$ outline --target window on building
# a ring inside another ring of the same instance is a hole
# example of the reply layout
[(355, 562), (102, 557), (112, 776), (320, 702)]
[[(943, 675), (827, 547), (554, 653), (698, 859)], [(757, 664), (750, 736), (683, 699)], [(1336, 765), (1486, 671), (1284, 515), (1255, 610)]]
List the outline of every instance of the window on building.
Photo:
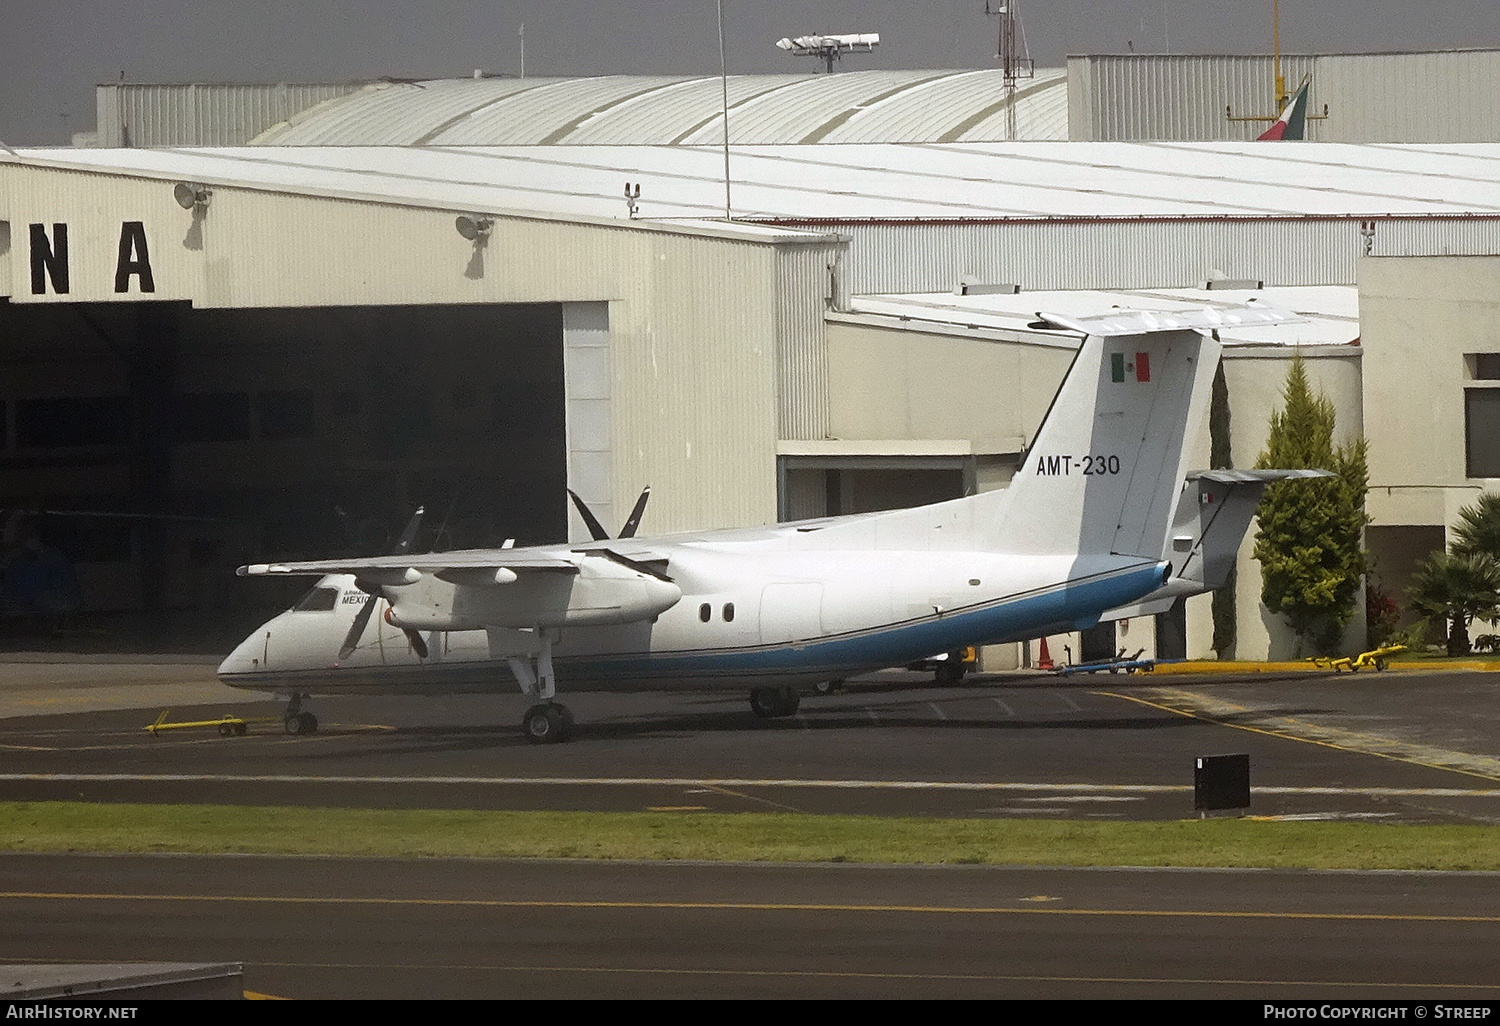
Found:
[(1465, 390), (1466, 475), (1471, 478), (1500, 478), (1500, 389), (1489, 388)]
[(257, 396), (261, 438), (269, 440), (303, 438), (313, 436), (315, 423), (313, 394), (311, 390), (264, 391)]
[(1500, 353), (1481, 353), (1472, 355), (1473, 365), (1473, 379), (1478, 380), (1500, 380)]
[(174, 438), (179, 442), (249, 440), (250, 434), (250, 402), (248, 394), (241, 392), (217, 392), (213, 393), (187, 393), (176, 395), (174, 402)]
[(19, 448), (77, 447), (128, 444), (132, 436), (131, 402), (128, 396), (97, 396), (21, 400), (16, 403), (16, 443)]

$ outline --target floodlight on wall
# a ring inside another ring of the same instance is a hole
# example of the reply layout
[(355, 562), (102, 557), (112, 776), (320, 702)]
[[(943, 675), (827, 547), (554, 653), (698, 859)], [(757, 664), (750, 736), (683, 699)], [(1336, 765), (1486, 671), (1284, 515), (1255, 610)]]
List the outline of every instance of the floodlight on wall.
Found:
[(174, 188), (174, 199), (185, 211), (208, 206), (212, 191), (200, 183), (178, 182)]
[(455, 226), (459, 234), (467, 240), (474, 242), (483, 242), (488, 239), (494, 221), (489, 217), (477, 214), (467, 214), (456, 217)]

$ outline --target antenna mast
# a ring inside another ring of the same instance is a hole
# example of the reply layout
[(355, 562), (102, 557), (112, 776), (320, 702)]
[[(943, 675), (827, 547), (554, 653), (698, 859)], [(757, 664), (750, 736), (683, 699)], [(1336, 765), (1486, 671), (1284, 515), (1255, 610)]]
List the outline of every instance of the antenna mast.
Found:
[(1026, 45), (1018, 8), (1019, 0), (998, 0), (992, 5), (991, 0), (986, 0), (985, 14), (998, 19), (997, 57), (1000, 61), (1004, 80), (1007, 139), (1013, 142), (1017, 136), (1015, 96), (1018, 79), (1034, 77), (1034, 65)]
[(727, 87), (727, 70), (726, 66), (722, 10), (722, 0), (717, 0), (718, 22), (718, 36), (721, 64), (721, 95), (722, 99), (725, 213), (726, 221), (732, 220), (730, 185), (730, 159), (729, 148), (730, 144)]

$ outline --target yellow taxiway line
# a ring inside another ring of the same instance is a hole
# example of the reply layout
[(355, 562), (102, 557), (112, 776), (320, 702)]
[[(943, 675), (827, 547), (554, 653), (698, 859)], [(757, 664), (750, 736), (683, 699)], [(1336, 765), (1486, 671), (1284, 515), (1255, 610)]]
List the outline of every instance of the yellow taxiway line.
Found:
[(637, 910), (919, 914), (975, 916), (1064, 916), (1175, 919), (1228, 919), (1358, 922), (1441, 923), (1491, 925), (1500, 924), (1500, 915), (1477, 915), (1185, 909), (1118, 909), (1035, 907), (774, 902), (529, 900), (437, 898), (400, 898), (360, 896), (225, 895), (202, 894), (0, 891), (0, 900), (233, 903), (338, 906), (429, 907), (511, 909)]
[[(1479, 772), (1396, 754), (1373, 747), (1363, 747), (1339, 743), (1268, 727), (1260, 727), (1237, 723), (1190, 709), (1185, 709), (1154, 702), (1138, 696), (1097, 690), (1094, 694), (1128, 701), (1191, 719), (1287, 740), (1310, 744), (1350, 753), (1368, 755), (1416, 766), (1455, 773), (1492, 782), (1500, 782), (1500, 775)], [(1414, 747), (1397, 742), (1333, 728), (1321, 728), (1314, 724), (1308, 724), (1317, 733), (1336, 733), (1352, 739), (1386, 743), (1391, 746)], [(1179, 692), (1190, 699), (1200, 697), (1188, 692)], [(1249, 709), (1235, 706), (1237, 712), (1254, 712)], [(1463, 753), (1454, 753), (1471, 759), (1476, 757)]]

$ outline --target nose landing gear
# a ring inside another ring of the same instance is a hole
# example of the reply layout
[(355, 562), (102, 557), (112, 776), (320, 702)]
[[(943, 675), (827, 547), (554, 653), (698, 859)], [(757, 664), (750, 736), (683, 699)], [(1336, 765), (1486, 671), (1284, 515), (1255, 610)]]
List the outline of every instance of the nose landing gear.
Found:
[(289, 735), (308, 735), (316, 733), (318, 729), (318, 719), (313, 713), (301, 709), (302, 699), (310, 696), (302, 694), (293, 694), (287, 708), (284, 721), (285, 732)]

